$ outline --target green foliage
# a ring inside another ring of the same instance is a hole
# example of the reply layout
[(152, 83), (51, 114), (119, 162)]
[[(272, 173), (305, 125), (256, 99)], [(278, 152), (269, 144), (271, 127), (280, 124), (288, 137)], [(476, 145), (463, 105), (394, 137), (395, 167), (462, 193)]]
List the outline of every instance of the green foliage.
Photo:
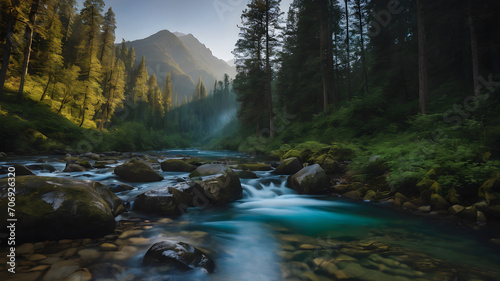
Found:
[(141, 123), (124, 123), (116, 128), (114, 132), (105, 136), (105, 140), (99, 149), (100, 150), (134, 151), (139, 151), (158, 150), (168, 148), (189, 147), (190, 141), (188, 137), (184, 135), (169, 135), (165, 132), (148, 129)]

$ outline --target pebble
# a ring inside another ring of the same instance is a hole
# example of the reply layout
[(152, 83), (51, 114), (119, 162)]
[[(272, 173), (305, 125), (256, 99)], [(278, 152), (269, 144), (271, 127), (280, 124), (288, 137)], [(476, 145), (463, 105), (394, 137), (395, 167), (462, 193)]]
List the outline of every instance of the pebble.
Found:
[(51, 265), (56, 263), (60, 261), (60, 258), (56, 257), (48, 257), (48, 258), (41, 260), (39, 263), (47, 265)]
[(306, 250), (312, 250), (320, 247), (314, 245), (308, 244), (303, 244), (298, 248)]
[(144, 245), (151, 244), (150, 241), (150, 239), (139, 237), (134, 237), (129, 239), (128, 238), (128, 242), (133, 245)]
[(168, 218), (163, 218), (159, 220), (158, 219), (157, 223), (162, 224), (172, 223), (173, 221), (172, 219)]
[(81, 259), (87, 261), (91, 261), (97, 259), (101, 256), (100, 252), (94, 249), (85, 249), (78, 251), (78, 253)]
[(92, 275), (87, 269), (83, 269), (73, 273), (64, 279), (64, 281), (89, 281), (92, 279)]
[(45, 275), (43, 279), (43, 281), (48, 281), (59, 280), (64, 278), (68, 276), (80, 268), (80, 266), (78, 262), (71, 260), (67, 260), (65, 261), (61, 261), (56, 263), (51, 266), (49, 270)]
[(25, 243), (20, 246), (16, 248), (16, 253), (17, 255), (32, 254), (34, 251), (34, 244), (30, 243)]
[(47, 256), (39, 254), (35, 254), (31, 256), (28, 260), (34, 262), (40, 261), (46, 259), (47, 257)]
[(123, 239), (123, 238), (127, 238), (133, 236), (137, 236), (142, 233), (143, 233), (143, 230), (128, 230), (130, 231), (126, 231), (121, 234), (120, 234), (118, 238)]
[(40, 265), (36, 266), (28, 270), (28, 272), (43, 271), (44, 271), (50, 267), (50, 265)]
[(63, 257), (68, 257), (66, 258), (74, 256), (77, 253), (78, 249), (79, 248), (74, 247), (76, 248), (71, 248), (65, 251), (63, 255)]
[(115, 251), (119, 248), (115, 245), (110, 243), (104, 243), (100, 245), (100, 248), (105, 251)]

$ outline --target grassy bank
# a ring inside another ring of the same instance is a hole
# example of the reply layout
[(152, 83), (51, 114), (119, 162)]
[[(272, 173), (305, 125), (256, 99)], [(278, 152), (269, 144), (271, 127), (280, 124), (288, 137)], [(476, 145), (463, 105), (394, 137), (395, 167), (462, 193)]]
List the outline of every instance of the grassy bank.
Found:
[(94, 129), (82, 128), (73, 122), (58, 114), (47, 105), (30, 99), (19, 101), (12, 95), (7, 95), (0, 105), (0, 132), (2, 136), (0, 140), (0, 152), (12, 152), (20, 154), (28, 154), (77, 151), (81, 152), (90, 151), (143, 151), (169, 148), (188, 147), (191, 143), (191, 137), (177, 134), (170, 135), (163, 131), (157, 131), (146, 128), (143, 124), (135, 123), (121, 123), (116, 126), (110, 127), (102, 131)]

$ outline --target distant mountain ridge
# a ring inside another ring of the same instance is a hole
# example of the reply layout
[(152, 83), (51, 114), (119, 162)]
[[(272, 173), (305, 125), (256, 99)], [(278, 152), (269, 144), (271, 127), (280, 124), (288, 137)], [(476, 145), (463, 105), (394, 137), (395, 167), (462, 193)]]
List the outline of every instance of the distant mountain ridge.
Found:
[(212, 51), (191, 34), (186, 35), (178, 32), (173, 33), (167, 30), (163, 30), (146, 38), (126, 43), (130, 47), (134, 47), (136, 54), (136, 58), (138, 62), (145, 56), (147, 69), (150, 75), (154, 73), (156, 75), (161, 86), (163, 86), (164, 80), (170, 71), (172, 75), (174, 88), (178, 95), (178, 104), (181, 104), (185, 99), (189, 100), (193, 94), (195, 89), (195, 85), (201, 76), (203, 82), (208, 90), (212, 89), (215, 81), (223, 78), (224, 73), (227, 73), (230, 77), (234, 77), (236, 72), (235, 68), (229, 65), (223, 60), (219, 59), (213, 55)]

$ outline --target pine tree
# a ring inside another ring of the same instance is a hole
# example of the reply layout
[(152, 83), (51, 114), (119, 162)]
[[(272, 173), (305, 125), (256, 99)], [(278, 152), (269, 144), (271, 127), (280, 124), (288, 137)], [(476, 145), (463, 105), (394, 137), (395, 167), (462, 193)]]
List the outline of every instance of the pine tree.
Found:
[(18, 97), (19, 99), (23, 97), (24, 89), (25, 78), (28, 73), (28, 68), (31, 54), (33, 38), (33, 34), (35, 29), (36, 21), (37, 16), (40, 4), (40, 0), (32, 0), (31, 8), (28, 19), (29, 20), (26, 24), (25, 39), (26, 40), (24, 54), (24, 58), (21, 71), (21, 80), (18, 93)]
[[(42, 101), (45, 97), (51, 84), (56, 83), (58, 79), (56, 79), (58, 75), (62, 70), (64, 65), (64, 59), (62, 55), (63, 44), (62, 40), (64, 35), (62, 29), (63, 29), (58, 12), (59, 6), (56, 0), (50, 0), (46, 6), (46, 10), (41, 13), (43, 25), (39, 28), (45, 30), (40, 48), (40, 54), (36, 63), (41, 70), (43, 76), (48, 76), (47, 83), (41, 96), (40, 101)], [(34, 64), (33, 64), (34, 68), (38, 67)]]
[(146, 67), (145, 61), (145, 57), (143, 56), (139, 65), (135, 72), (132, 101), (134, 103), (142, 101), (144, 102), (148, 102), (147, 92), (148, 88), (148, 80), (149, 76), (148, 71)]
[(172, 108), (172, 91), (173, 93), (172, 84), (172, 76), (170, 71), (166, 76), (164, 85), (162, 89), (161, 95), (162, 101), (162, 107), (164, 111), (162, 113), (163, 115), (167, 112)]
[(207, 90), (205, 86), (202, 81), (201, 76), (200, 77), (198, 83), (196, 87), (195, 92), (193, 96), (193, 101), (204, 99), (207, 97)]
[(281, 0), (253, 0), (247, 6), (242, 15), (242, 26), (240, 26), (240, 38), (236, 44), (236, 48), (233, 53), (236, 55), (236, 61), (238, 74), (235, 80), (235, 90), (237, 91), (239, 101), (243, 104), (238, 114), (242, 119), (244, 124), (257, 124), (257, 132), (266, 114), (269, 125), (269, 133), (270, 137), (274, 136), (275, 130), (273, 107), (272, 86), (272, 60), (278, 47), (277, 32), (280, 28), (279, 22), (281, 14), (279, 7)]
[(4, 49), (4, 53), (2, 61), (2, 66), (0, 72), (0, 99), (2, 98), (3, 94), (4, 85), (7, 77), (7, 73), (9, 66), (9, 61), (10, 61), (13, 44), (14, 28), (19, 15), (18, 10), (20, 4), (20, 0), (12, 0), (10, 4), (7, 7), (8, 10), (6, 19), (7, 18), (6, 41)]
[(112, 74), (110, 78), (109, 90), (106, 97), (102, 112), (100, 128), (101, 132), (103, 130), (106, 123), (115, 112), (116, 108), (120, 107), (123, 103), (124, 98), (125, 76), (125, 68), (124, 64), (122, 60), (116, 60), (112, 69)]
[(84, 7), (81, 12), (81, 17), (83, 24), (83, 36), (82, 41), (79, 47), (79, 61), (85, 83), (85, 87), (82, 100), (80, 112), (81, 121), (80, 126), (84, 125), (87, 111), (95, 112), (94, 107), (95, 104), (99, 104), (102, 98), (101, 94), (102, 90), (100, 87), (101, 77), (101, 64), (98, 58), (98, 49), (100, 44), (99, 40), (100, 28), (103, 18), (101, 14), (104, 6), (103, 0), (86, 0), (84, 3)]
[(115, 33), (116, 27), (116, 23), (115, 14), (111, 8), (109, 8), (104, 17), (102, 28), (102, 33), (101, 38), (102, 46), (100, 52), (100, 60), (103, 61), (105, 57), (110, 56), (110, 54), (114, 49)]
[(418, 47), (419, 69), (419, 105), (421, 114), (426, 114), (427, 112), (428, 81), (427, 80), (427, 57), (426, 40), (426, 36), (424, 20), (424, 7), (423, 0), (416, 0), (417, 5), (418, 27)]

